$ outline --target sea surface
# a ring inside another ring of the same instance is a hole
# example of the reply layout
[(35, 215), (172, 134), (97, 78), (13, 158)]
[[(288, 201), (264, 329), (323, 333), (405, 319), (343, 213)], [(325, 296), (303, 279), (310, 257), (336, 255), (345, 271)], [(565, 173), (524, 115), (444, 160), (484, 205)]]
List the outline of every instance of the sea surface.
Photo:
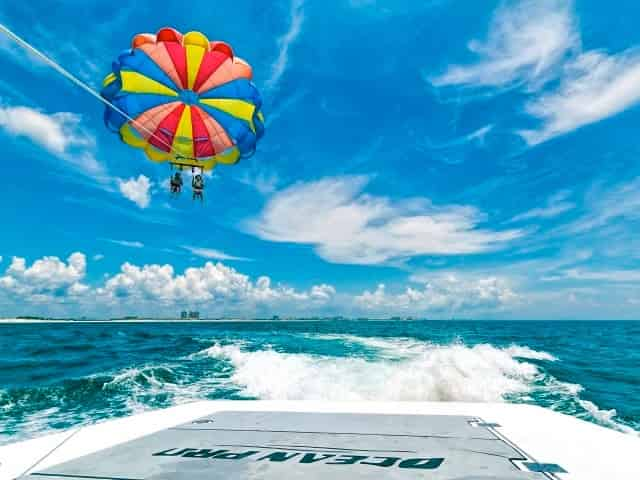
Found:
[(602, 322), (342, 321), (312, 322), (172, 323), (136, 324), (110, 323), (0, 324), (0, 445), (62, 429), (200, 399), (378, 400), (506, 402), (537, 404), (632, 435), (640, 435), (640, 322)]

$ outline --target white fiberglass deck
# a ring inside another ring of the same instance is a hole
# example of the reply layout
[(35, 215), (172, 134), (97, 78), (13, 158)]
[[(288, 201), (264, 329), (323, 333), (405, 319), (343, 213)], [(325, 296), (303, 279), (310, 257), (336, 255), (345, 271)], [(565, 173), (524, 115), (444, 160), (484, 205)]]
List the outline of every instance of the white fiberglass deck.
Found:
[(209, 401), (183, 405), (164, 410), (150, 412), (0, 447), (0, 480), (23, 477), (32, 480), (88, 479), (98, 480), (198, 479), (371, 479), (510, 480), (545, 479), (588, 480), (640, 478), (640, 469), (634, 457), (640, 453), (640, 438), (623, 434), (538, 407), (507, 404), (332, 402), (281, 402)]

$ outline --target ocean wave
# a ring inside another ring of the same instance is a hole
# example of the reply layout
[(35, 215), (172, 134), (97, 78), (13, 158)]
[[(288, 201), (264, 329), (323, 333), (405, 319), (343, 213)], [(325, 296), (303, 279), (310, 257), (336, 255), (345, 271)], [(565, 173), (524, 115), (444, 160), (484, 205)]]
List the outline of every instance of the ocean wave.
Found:
[(558, 358), (550, 353), (519, 345), (499, 347), (488, 344), (469, 346), (458, 340), (445, 346), (409, 338), (381, 338), (334, 334), (304, 334), (309, 338), (360, 344), (377, 351), (375, 359), (352, 357), (321, 356), (308, 353), (290, 353), (277, 351), (271, 348), (249, 349), (245, 345), (216, 343), (194, 355), (200, 358), (204, 356), (229, 362), (234, 366), (230, 381), (239, 385), (246, 396), (268, 400), (347, 400), (509, 402), (538, 404), (627, 433), (639, 433), (617, 419), (615, 410), (604, 410), (579, 396), (585, 390), (582, 385), (560, 381), (545, 371), (541, 366), (529, 361), (558, 362)]
[(558, 361), (558, 358), (551, 354), (547, 352), (543, 351), (537, 351), (525, 346), (512, 345), (504, 349), (504, 350), (514, 357), (519, 358), (536, 360), (549, 361), (553, 362)]
[[(295, 354), (279, 352), (272, 349), (246, 351), (236, 345), (214, 345), (206, 350), (208, 356), (231, 361), (235, 370), (230, 379), (243, 387), (245, 394), (263, 399), (292, 400), (387, 400), (500, 402), (506, 395), (528, 392), (530, 382), (540, 373), (535, 365), (519, 361), (505, 351), (489, 345), (466, 346), (457, 344), (445, 346), (427, 344), (407, 346), (399, 343), (396, 359), (371, 360), (349, 357), (325, 357), (308, 354)], [(387, 343), (380, 339), (378, 345), (391, 350), (395, 341)]]
[[(416, 351), (420, 351), (427, 346), (432, 346), (436, 344), (406, 337), (383, 338), (377, 337), (364, 337), (355, 335), (341, 334), (304, 334), (305, 337), (323, 340), (344, 342), (357, 344), (374, 349), (384, 355), (400, 358), (404, 358), (412, 356)], [(494, 347), (506, 352), (511, 356), (517, 358), (557, 362), (558, 358), (548, 352), (542, 351), (534, 350), (526, 346), (516, 345), (511, 345), (505, 348)], [(464, 345), (462, 338), (457, 338), (449, 345)]]
[(449, 401), (530, 403), (540, 405), (628, 433), (639, 433), (619, 419), (615, 410), (606, 410), (581, 396), (586, 396), (584, 386), (557, 379), (547, 370), (560, 360), (550, 353), (523, 345), (494, 346), (488, 343), (467, 346), (460, 338), (445, 345), (408, 337), (367, 337), (339, 334), (295, 334), (287, 336), (259, 335), (242, 339), (235, 337), (211, 338), (190, 343), (192, 351), (182, 349), (175, 357), (75, 378), (61, 380), (55, 384), (0, 390), (0, 432), (0, 443), (30, 437), (47, 431), (202, 399), (325, 400)]

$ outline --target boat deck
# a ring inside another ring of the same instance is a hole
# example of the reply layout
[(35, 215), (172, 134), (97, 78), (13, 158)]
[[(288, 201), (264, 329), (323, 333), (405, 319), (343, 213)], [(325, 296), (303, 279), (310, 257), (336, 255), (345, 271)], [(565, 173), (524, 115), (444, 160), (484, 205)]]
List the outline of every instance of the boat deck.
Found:
[[(187, 479), (191, 480), (238, 479), (275, 480), (298, 479), (346, 479), (523, 480), (608, 478), (613, 479), (639, 478), (640, 468), (633, 464), (630, 456), (613, 458), (606, 453), (615, 443), (626, 450), (640, 452), (640, 439), (606, 429), (537, 407), (501, 404), (357, 403), (265, 402), (198, 402), (112, 421), (0, 448), (0, 477), (36, 480), (86, 479), (100, 480)], [(20, 468), (11, 451), (26, 459)], [(600, 447), (593, 449), (595, 439)], [(31, 464), (25, 457), (31, 453)], [(581, 446), (583, 455), (576, 456)]]

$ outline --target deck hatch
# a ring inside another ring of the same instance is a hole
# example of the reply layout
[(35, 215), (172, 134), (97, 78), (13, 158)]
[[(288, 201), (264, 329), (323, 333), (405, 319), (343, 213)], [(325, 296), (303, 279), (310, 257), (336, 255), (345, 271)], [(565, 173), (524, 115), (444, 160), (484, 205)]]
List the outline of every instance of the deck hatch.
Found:
[(281, 412), (228, 412), (222, 412), (140, 438), (30, 474), (30, 480), (91, 479), (170, 480), (284, 480), (295, 479), (378, 480), (382, 479), (401, 480), (427, 479), (448, 480), (467, 478), (498, 478), (502, 480), (542, 480), (546, 478), (546, 471), (519, 470), (512, 460), (530, 461), (488, 428), (471, 424), (478, 417), (437, 415), (401, 415)]

